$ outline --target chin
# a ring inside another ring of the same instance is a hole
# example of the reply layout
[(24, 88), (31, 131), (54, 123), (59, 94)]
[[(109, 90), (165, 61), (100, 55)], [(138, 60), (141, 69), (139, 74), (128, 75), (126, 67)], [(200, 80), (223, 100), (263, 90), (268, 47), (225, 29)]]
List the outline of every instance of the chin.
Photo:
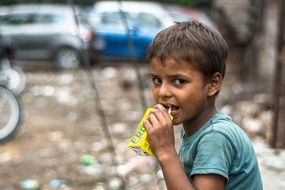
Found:
[(176, 120), (175, 117), (172, 121), (173, 125), (178, 125), (182, 123), (183, 122), (181, 122), (178, 120)]

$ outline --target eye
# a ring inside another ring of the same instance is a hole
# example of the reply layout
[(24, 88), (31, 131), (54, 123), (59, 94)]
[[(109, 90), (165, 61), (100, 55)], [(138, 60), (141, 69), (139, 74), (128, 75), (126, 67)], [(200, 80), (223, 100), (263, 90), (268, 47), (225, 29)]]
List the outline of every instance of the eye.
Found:
[(154, 77), (152, 77), (152, 81), (154, 85), (160, 85), (162, 83), (160, 78)]
[(186, 83), (186, 81), (182, 79), (176, 79), (173, 81), (176, 86), (180, 86)]

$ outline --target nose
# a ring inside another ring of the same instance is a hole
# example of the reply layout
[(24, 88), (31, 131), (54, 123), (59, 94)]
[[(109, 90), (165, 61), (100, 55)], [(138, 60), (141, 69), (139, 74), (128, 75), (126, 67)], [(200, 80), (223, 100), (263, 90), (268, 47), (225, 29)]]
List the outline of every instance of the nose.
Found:
[(162, 83), (159, 89), (159, 96), (162, 98), (167, 98), (171, 97), (171, 94), (170, 85), (165, 82), (166, 83)]

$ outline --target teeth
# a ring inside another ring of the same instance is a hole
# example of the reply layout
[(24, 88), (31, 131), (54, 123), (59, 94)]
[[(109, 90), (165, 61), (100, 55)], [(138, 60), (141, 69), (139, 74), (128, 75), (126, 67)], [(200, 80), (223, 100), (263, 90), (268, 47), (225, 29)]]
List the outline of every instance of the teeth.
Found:
[(168, 114), (171, 114), (171, 107), (169, 105), (168, 110)]

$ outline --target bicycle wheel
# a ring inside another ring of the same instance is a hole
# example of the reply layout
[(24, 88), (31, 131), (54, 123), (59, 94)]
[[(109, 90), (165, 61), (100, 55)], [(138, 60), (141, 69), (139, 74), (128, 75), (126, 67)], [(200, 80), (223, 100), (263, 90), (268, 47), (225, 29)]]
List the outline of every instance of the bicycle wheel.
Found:
[(7, 84), (7, 88), (11, 90), (15, 95), (19, 95), (25, 88), (26, 84), (26, 76), (22, 69), (18, 66), (17, 65), (13, 65), (10, 67), (9, 74), (9, 79)]
[(20, 125), (21, 111), (19, 101), (16, 97), (11, 91), (4, 87), (0, 86), (0, 142), (3, 142), (8, 140), (12, 138), (16, 133), (16, 132)]

